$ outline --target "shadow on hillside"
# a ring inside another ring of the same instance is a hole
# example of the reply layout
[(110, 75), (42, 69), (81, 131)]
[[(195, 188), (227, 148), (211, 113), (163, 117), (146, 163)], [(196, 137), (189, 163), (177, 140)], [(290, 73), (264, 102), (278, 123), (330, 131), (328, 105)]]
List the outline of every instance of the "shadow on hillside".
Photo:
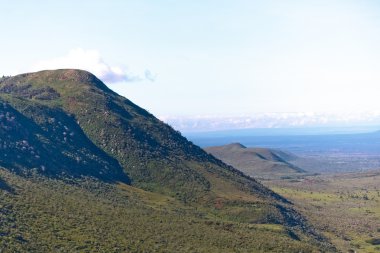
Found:
[(14, 189), (7, 184), (1, 177), (0, 180), (0, 190), (2, 190), (6, 191), (10, 193), (14, 193)]

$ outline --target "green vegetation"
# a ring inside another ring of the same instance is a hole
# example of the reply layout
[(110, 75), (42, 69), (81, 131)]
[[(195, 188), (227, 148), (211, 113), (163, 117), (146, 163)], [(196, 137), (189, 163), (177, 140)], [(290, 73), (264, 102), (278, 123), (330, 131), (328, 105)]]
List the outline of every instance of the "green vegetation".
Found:
[(270, 187), (275, 191), (291, 200), (298, 206), (299, 212), (303, 213), (309, 220), (313, 224), (328, 237), (339, 250), (346, 253), (350, 250), (360, 252), (379, 252), (380, 224), (380, 171), (369, 172), (355, 173), (307, 177), (297, 180), (281, 180), (267, 181), (266, 185)]
[(118, 180), (129, 181), (123, 174), (123, 169), (116, 160), (111, 158), (103, 151), (98, 148), (84, 135), (82, 130), (77, 126), (74, 119), (58, 109), (52, 109), (46, 106), (31, 103), (31, 105), (22, 100), (18, 101), (14, 98), (13, 100), (18, 102), (18, 106), (23, 106), (23, 112), (27, 115), (33, 115), (33, 118), (28, 118), (4, 102), (0, 99), (0, 148), (1, 152), (0, 157), (0, 164), (7, 167), (22, 173), (33, 173), (42, 172), (56, 177), (68, 175), (69, 176), (90, 175), (96, 177), (101, 177), (108, 180), (117, 178)]
[(279, 224), (254, 224), (228, 220), (215, 215), (212, 208), (185, 205), (173, 198), (155, 193), (151, 193), (123, 184), (109, 184), (93, 179), (57, 180), (39, 176), (26, 178), (18, 176), (1, 169), (0, 176), (5, 184), (11, 187), (14, 192), (2, 189), (0, 201), (1, 210), (0, 217), (0, 241), (2, 252), (153, 252), (294, 252), (318, 252), (317, 247), (305, 242), (291, 239), (286, 227)]
[(108, 89), (101, 81), (88, 72), (77, 70), (57, 70), (25, 74), (0, 80), (0, 165), (5, 168), (0, 174), (1, 199), (0, 242), (6, 252), (33, 251), (37, 252), (68, 251), (91, 252), (95, 251), (168, 252), (224, 252), (258, 252), (262, 251), (283, 252), (311, 252), (319, 250), (334, 251), (333, 247), (294, 208), (287, 200), (241, 172), (215, 158), (185, 139), (181, 134), (162, 122), (146, 111)]

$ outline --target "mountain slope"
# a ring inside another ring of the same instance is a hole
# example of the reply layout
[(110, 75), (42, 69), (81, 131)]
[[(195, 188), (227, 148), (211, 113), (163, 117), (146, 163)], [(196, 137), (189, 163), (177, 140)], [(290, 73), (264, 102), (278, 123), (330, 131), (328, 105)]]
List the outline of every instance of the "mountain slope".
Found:
[[(137, 193), (143, 192), (143, 196), (137, 200), (143, 202), (136, 207), (139, 211), (150, 210), (154, 204), (144, 198), (148, 192), (164, 196), (162, 201), (166, 203), (168, 198), (173, 198), (171, 202), (159, 208), (158, 220), (169, 208), (181, 213), (190, 208), (201, 211), (189, 213), (186, 220), (197, 217), (203, 221), (210, 219), (214, 222), (229, 222), (235, 224), (258, 224), (279, 225), (289, 240), (302, 241), (302, 246), (313, 247), (324, 245), (323, 239), (292, 206), (287, 200), (241, 172), (213, 157), (188, 141), (179, 133), (127, 99), (115, 93), (93, 75), (85, 71), (69, 69), (31, 73), (0, 79), (1, 114), (5, 115), (1, 122), (0, 139), (4, 156), (0, 156), (0, 165), (21, 175), (37, 179), (36, 187), (53, 178), (61, 179), (69, 184), (61, 186), (66, 190), (78, 185), (86, 184), (88, 178), (97, 178), (102, 183), (113, 183), (105, 188), (96, 189), (99, 183), (94, 183), (90, 188), (98, 193), (114, 189), (118, 183), (132, 190), (126, 198), (134, 198)], [(6, 186), (12, 188), (20, 179), (14, 180), (9, 176)], [(26, 200), (11, 196), (8, 201), (20, 201), (26, 205), (31, 205)], [(29, 224), (28, 210), (18, 218)], [(42, 187), (41, 192), (50, 191), (51, 185)], [(106, 198), (120, 198), (111, 192)], [(125, 217), (133, 219), (133, 214), (124, 212)], [(112, 204), (127, 207), (123, 201)], [(92, 219), (103, 219), (94, 212)], [(26, 196), (24, 190), (19, 190), (19, 196)], [(88, 206), (96, 205), (94, 197)]]
[[(163, 195), (144, 191), (124, 184), (106, 184), (101, 181), (89, 180), (74, 183), (51, 179), (39, 176), (26, 178), (18, 176), (0, 168), (0, 179), (9, 186), (4, 188), (0, 182), (0, 247), (3, 252), (149, 252), (302, 252), (316, 252), (324, 247), (307, 242), (307, 238), (303, 237), (299, 240), (292, 239), (286, 227), (281, 224), (246, 223), (226, 220), (220, 217), (216, 217), (207, 209), (189, 206)], [(8, 191), (10, 185), (13, 191)]]
[(224, 162), (240, 170), (248, 175), (259, 178), (268, 179), (273, 179), (283, 177), (287, 177), (300, 175), (305, 172), (305, 171), (293, 165), (289, 161), (296, 159), (296, 156), (290, 153), (279, 150), (275, 150), (266, 148), (248, 148), (239, 143), (233, 143), (228, 145), (211, 147), (205, 148), (205, 151), (213, 155)]
[[(41, 127), (47, 124), (53, 128), (59, 129), (59, 121), (49, 122), (49, 115), (41, 115), (41, 112), (48, 111), (55, 115), (62, 115), (75, 127), (82, 130), (90, 141), (109, 155), (118, 160), (125, 172), (131, 180), (133, 185), (147, 189), (178, 196), (183, 199), (194, 199), (202, 196), (212, 188), (209, 177), (213, 177), (215, 173), (222, 176), (214, 179), (229, 184), (234, 184), (240, 187), (245, 187), (246, 191), (253, 191), (265, 198), (269, 196), (280, 198), (253, 180), (243, 177), (238, 171), (219, 162), (198, 147), (189, 142), (177, 132), (146, 111), (108, 89), (100, 80), (88, 72), (76, 70), (58, 70), (24, 74), (6, 79), (0, 82), (0, 90), (2, 98), (21, 113)], [(59, 130), (64, 132), (64, 128)]]

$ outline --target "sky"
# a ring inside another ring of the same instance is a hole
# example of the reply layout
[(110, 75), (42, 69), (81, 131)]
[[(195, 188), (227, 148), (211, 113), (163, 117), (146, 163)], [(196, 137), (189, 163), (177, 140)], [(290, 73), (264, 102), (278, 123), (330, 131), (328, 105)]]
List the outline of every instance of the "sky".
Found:
[(260, 0), (196, 0), (180, 1), (176, 0), (44, 1), (10, 1), (0, 0), (1, 12), (0, 75), (9, 75), (45, 69), (68, 68), (80, 68), (93, 72), (112, 89), (158, 116), (178, 117), (196, 115), (226, 115), (231, 116), (284, 112), (340, 113), (380, 111), (380, 2), (375, 0)]

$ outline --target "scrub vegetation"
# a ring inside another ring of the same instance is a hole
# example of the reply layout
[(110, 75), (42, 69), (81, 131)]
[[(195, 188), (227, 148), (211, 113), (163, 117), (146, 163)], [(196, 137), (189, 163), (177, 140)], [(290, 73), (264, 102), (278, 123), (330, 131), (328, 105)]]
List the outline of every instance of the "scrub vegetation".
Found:
[(341, 252), (380, 252), (380, 170), (371, 171), (356, 173), (342, 173), (331, 175), (310, 176), (300, 179), (265, 181), (265, 184), (278, 193), (286, 197), (290, 200), (294, 202), (300, 212), (304, 214), (309, 220), (313, 224), (328, 237)]

